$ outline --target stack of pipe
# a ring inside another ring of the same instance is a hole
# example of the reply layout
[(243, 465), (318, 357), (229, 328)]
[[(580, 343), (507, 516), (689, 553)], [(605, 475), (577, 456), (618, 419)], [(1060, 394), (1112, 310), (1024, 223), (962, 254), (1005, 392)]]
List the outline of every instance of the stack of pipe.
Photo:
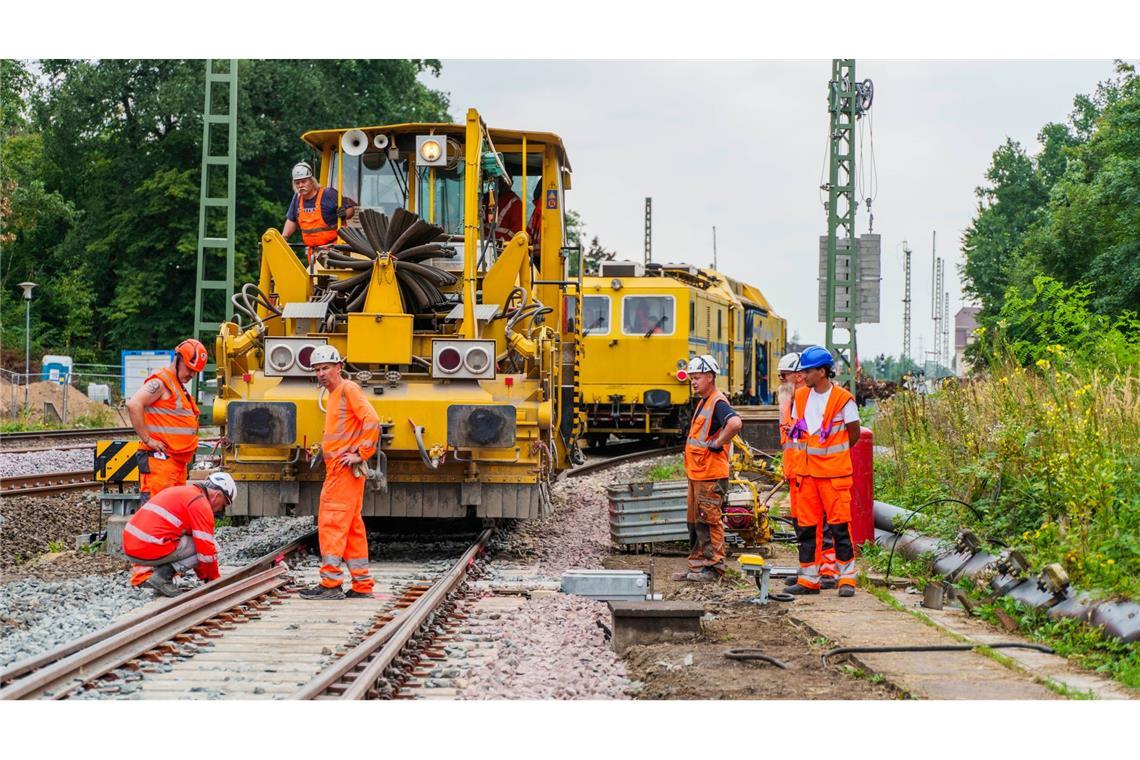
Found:
[[(417, 215), (398, 208), (391, 218), (373, 209), (362, 209), (359, 215), (361, 230), (342, 226), (340, 236), (346, 243), (330, 246), (326, 258), (327, 267), (354, 270), (358, 273), (329, 285), (330, 290), (344, 292), (345, 313), (361, 311), (366, 299), (375, 260), (382, 255), (391, 256), (394, 261), (398, 287), (405, 312), (411, 314), (433, 314), (436, 307), (448, 303), (439, 288), (454, 285), (457, 280), (455, 275), (420, 262), (430, 259), (455, 257), (455, 250), (445, 244), (447, 237), (441, 227), (428, 223)], [(362, 254), (366, 259), (350, 256), (348, 252)]]

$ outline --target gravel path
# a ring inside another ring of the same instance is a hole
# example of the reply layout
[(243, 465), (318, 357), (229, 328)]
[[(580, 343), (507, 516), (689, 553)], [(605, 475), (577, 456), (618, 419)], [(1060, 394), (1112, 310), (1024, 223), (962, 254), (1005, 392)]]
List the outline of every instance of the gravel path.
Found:
[(94, 461), (94, 447), (87, 449), (78, 449), (43, 451), (19, 453), (0, 453), (0, 479), (14, 477), (61, 472), (74, 472), (82, 470), (92, 470)]

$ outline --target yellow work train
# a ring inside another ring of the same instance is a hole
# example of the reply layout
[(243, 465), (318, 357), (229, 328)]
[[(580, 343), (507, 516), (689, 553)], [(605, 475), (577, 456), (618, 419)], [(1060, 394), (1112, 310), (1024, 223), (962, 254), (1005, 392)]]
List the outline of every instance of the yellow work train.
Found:
[(684, 264), (643, 264), (632, 262), (602, 262), (600, 275), (583, 278), (581, 333), (582, 353), (580, 380), (587, 439), (593, 447), (603, 445), (611, 434), (624, 437), (683, 436), (691, 415), (691, 390), (684, 369), (692, 356), (711, 354), (723, 368), (716, 385), (735, 403), (769, 404), (778, 383), (776, 368), (786, 342), (786, 321), (777, 315), (758, 289), (717, 272)]
[[(561, 139), (555, 134), (488, 128), (475, 110), (468, 111), (465, 124), (403, 124), (308, 132), (301, 138), (321, 156), (320, 182), (359, 202), (361, 211), (339, 231), (338, 243), (318, 249), (308, 267), (275, 229), (262, 234), (259, 283), (246, 285), (233, 300), (246, 319), (223, 324), (216, 345), (219, 390), (212, 417), (224, 430), (224, 466), (240, 484), (231, 515), (315, 514), (323, 476), (319, 447), (325, 418), (324, 395), (308, 362), (316, 345), (331, 344), (346, 358), (345, 374), (362, 387), (382, 421), (381, 449), (370, 464), (363, 515), (438, 518), (533, 518), (548, 509), (548, 479), (576, 454), (575, 384), (576, 336), (566, 330), (566, 314), (577, 298), (564, 278), (564, 192), (570, 188), (570, 165)], [(514, 229), (504, 237), (500, 209), (513, 194), (532, 233)]]

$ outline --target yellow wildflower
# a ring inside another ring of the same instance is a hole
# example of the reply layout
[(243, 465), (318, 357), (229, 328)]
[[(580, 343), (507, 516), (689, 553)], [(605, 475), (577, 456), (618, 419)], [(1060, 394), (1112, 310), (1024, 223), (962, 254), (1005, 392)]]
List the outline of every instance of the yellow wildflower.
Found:
[(1051, 363), (1046, 359), (1042, 358), (1037, 360), (1036, 365), (1040, 368), (1047, 369), (1051, 367)]

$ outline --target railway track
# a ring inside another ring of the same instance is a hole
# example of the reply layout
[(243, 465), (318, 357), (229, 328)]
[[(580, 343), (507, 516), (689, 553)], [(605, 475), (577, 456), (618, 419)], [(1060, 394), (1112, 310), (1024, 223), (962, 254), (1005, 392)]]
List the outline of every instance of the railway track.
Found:
[(94, 488), (99, 486), (91, 469), (78, 471), (47, 473), (31, 475), (6, 477), (0, 483), (0, 496), (41, 495)]
[(0, 442), (7, 451), (9, 443), (26, 444), (30, 442), (75, 439), (81, 440), (114, 437), (135, 436), (133, 428), (127, 427), (116, 427), (115, 428), (63, 429), (17, 432), (0, 434)]
[(639, 450), (598, 459), (564, 472), (563, 477), (576, 477), (596, 472), (619, 465), (672, 454), (680, 453), (685, 449), (682, 445)]
[(393, 566), (390, 577), (377, 577), (378, 586), (391, 590), (368, 599), (306, 600), (295, 596), (297, 579), (280, 559), (310, 543), (315, 532), (220, 579), (53, 651), (15, 665), (0, 674), (0, 699), (119, 698), (133, 694), (144, 699), (195, 698), (355, 699), (405, 697), (423, 673), (418, 664), (421, 659), (442, 659), (444, 653), (432, 648), (431, 639), (453, 628), (463, 616), (456, 612), (454, 596), (486, 548), (491, 533), (489, 529), (444, 569), (415, 568), (409, 573)]

